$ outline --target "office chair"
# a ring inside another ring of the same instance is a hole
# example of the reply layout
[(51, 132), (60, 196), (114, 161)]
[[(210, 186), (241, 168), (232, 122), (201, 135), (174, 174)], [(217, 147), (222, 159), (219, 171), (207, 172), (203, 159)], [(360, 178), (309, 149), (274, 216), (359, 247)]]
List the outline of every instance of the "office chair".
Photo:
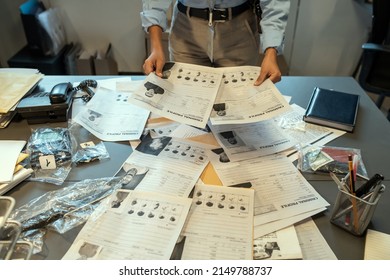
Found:
[[(385, 97), (390, 97), (390, 16), (390, 1), (386, 0), (374, 0), (373, 3), (372, 29), (370, 39), (362, 47), (363, 51), (360, 72), (358, 80), (362, 88), (369, 92), (379, 95), (375, 103), (379, 109), (382, 105)], [(390, 122), (390, 108), (387, 115), (387, 118)]]

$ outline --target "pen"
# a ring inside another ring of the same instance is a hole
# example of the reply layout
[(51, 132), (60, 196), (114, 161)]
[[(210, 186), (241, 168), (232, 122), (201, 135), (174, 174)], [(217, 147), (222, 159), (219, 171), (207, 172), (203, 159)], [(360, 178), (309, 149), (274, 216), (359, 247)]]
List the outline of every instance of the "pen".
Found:
[(331, 177), (339, 187), (339, 188), (345, 190), (343, 191), (349, 192), (349, 191), (345, 184), (339, 180), (337, 176), (332, 172), (330, 172), (330, 175)]
[(348, 164), (350, 176), (349, 175), (350, 187), (350, 193), (354, 195), (355, 193), (355, 180), (353, 164), (353, 157), (352, 155), (348, 155)]
[(367, 193), (373, 188), (377, 185), (381, 183), (382, 180), (384, 180), (384, 177), (380, 174), (376, 174), (372, 177), (360, 187), (360, 188), (356, 190), (356, 196), (359, 197), (360, 197)]
[(355, 154), (353, 157), (352, 163), (353, 163), (354, 178), (353, 178), (356, 183), (357, 177), (358, 162), (359, 163), (358, 155)]
[(384, 186), (380, 185), (382, 184), (377, 184), (372, 192), (369, 193), (371, 196), (367, 204), (364, 206), (365, 208), (360, 218), (361, 223), (360, 224), (360, 229), (361, 233), (365, 228), (364, 228), (368, 223), (370, 220), (370, 216), (372, 216), (373, 215), (369, 215), (370, 211), (374, 211), (374, 208), (372, 208), (376, 206), (372, 204), (377, 200), (378, 195), (384, 191)]
[(350, 192), (352, 195), (351, 201), (352, 203), (353, 222), (353, 226), (356, 233), (358, 230), (358, 221), (359, 223), (358, 214), (357, 203), (355, 195), (355, 184), (354, 180), (353, 161), (353, 157), (352, 155), (348, 155), (348, 161), (350, 186)]
[[(343, 215), (344, 214), (345, 214), (350, 211), (353, 206), (354, 205), (351, 205), (347, 207), (338, 213), (332, 218), (333, 220), (337, 219)], [(372, 196), (372, 192), (371, 192), (367, 194), (360, 199), (366, 200)]]

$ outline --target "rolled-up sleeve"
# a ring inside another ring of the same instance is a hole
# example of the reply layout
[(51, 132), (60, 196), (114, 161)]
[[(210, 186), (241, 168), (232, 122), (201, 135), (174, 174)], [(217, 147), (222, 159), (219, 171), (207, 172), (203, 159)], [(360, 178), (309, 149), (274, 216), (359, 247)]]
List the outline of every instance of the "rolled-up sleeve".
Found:
[(142, 26), (147, 33), (149, 27), (153, 25), (157, 25), (161, 27), (163, 31), (167, 30), (168, 26), (167, 15), (167, 11), (170, 6), (172, 2), (171, 0), (158, 0), (160, 1), (152, 0), (143, 0), (143, 9), (140, 14), (141, 18)]
[(290, 0), (261, 0), (260, 3), (262, 11), (262, 18), (260, 22), (262, 32), (261, 37), (261, 49), (263, 53), (267, 48), (271, 47), (275, 47), (280, 55), (283, 51), (284, 39), (288, 16), (290, 8)]

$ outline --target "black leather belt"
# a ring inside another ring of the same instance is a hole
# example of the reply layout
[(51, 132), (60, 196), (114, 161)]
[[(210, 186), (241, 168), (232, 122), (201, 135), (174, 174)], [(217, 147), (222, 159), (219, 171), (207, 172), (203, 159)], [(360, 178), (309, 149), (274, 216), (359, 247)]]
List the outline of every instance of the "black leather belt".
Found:
[(179, 1), (178, 2), (177, 6), (179, 11), (191, 17), (195, 17), (207, 20), (210, 22), (215, 21), (227, 21), (249, 9), (250, 9), (250, 5), (248, 1), (240, 5), (234, 7), (228, 8), (215, 8), (210, 11), (208, 7), (203, 9), (199, 8), (194, 8), (186, 6)]

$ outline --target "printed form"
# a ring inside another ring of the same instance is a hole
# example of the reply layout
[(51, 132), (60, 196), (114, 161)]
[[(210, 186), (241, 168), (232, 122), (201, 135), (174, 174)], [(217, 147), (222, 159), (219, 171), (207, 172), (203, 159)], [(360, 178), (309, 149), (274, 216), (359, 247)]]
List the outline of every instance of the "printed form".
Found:
[(311, 211), (305, 212), (301, 214), (295, 215), (291, 217), (282, 219), (267, 223), (259, 225), (254, 226), (254, 238), (258, 238), (264, 235), (284, 228), (288, 226), (290, 226), (310, 217), (316, 214), (326, 210), (326, 207), (322, 207)]
[(165, 117), (178, 122), (201, 128), (205, 128), (211, 112), (218, 90), (222, 77), (222, 73), (214, 69), (216, 68), (180, 63), (166, 63), (163, 74), (165, 78), (161, 78), (152, 73), (147, 76), (143, 83), (128, 101), (133, 104), (144, 108), (160, 116)]
[[(186, 218), (191, 204), (191, 199), (167, 196), (161, 194), (126, 190), (119, 190), (111, 196), (108, 204), (101, 205), (105, 210), (101, 215), (93, 216), (89, 219), (76, 238), (74, 242), (62, 259), (69, 260), (86, 259), (115, 260), (135, 259), (140, 260), (169, 260)], [(122, 200), (119, 206), (115, 200), (119, 197), (118, 193), (121, 194)]]
[(285, 259), (302, 259), (302, 252), (294, 226), (290, 226), (274, 232), (273, 232), (258, 238), (254, 239), (254, 259), (258, 260), (263, 259), (270, 259), (274, 260)]
[(283, 219), (325, 207), (329, 205), (315, 190), (305, 179), (292, 163), (285, 156), (275, 155), (237, 162), (221, 162), (217, 156), (211, 152), (209, 158), (222, 182), (226, 186), (250, 186), (255, 189), (254, 220), (254, 225), (256, 226)]
[(87, 104), (81, 108), (79, 112), (73, 120), (81, 125), (94, 135), (104, 141), (122, 141), (139, 139), (142, 134), (144, 127), (149, 116), (150, 112), (146, 110), (130, 104), (127, 102), (131, 94), (130, 92), (121, 92), (99, 87), (92, 99)]
[(295, 227), (298, 237), (299, 241), (302, 251), (304, 260), (337, 260), (336, 256), (322, 235), (315, 223), (311, 218), (309, 218), (296, 224)]
[(190, 211), (182, 233), (185, 237), (184, 247), (181, 259), (209, 259), (213, 260), (232, 259), (252, 259), (253, 233), (253, 213), (254, 189), (241, 189), (207, 185), (196, 185)]
[(129, 165), (139, 166), (148, 169), (148, 170), (142, 181), (135, 187), (139, 190), (162, 193), (168, 195), (187, 197), (190, 193), (204, 169), (209, 161), (206, 151), (210, 146), (203, 144), (187, 140), (169, 137), (152, 138), (147, 134), (122, 166), (122, 169)]
[(183, 63), (175, 63), (169, 62), (164, 66), (163, 77), (161, 78), (152, 73), (147, 76), (143, 83), (128, 102), (144, 108), (160, 116), (168, 118), (181, 123), (201, 128), (205, 127), (209, 118), (213, 125), (222, 124), (240, 124), (256, 122), (272, 118), (291, 109), (289, 104), (271, 81), (267, 79), (261, 86), (254, 86), (253, 84), (261, 68), (249, 66), (215, 68)]
[(260, 67), (250, 66), (242, 66), (238, 67), (231, 67), (219, 68), (223, 73), (223, 78), (210, 116), (210, 120), (213, 125), (224, 124), (243, 124), (261, 121), (272, 118), (280, 114), (291, 110), (290, 106), (271, 80), (268, 79), (259, 86), (253, 85), (260, 72)]
[(294, 140), (279, 127), (275, 121), (271, 119), (255, 123), (242, 124), (238, 125), (219, 125), (215, 126), (210, 124), (209, 126), (215, 137), (218, 142), (228, 156), (231, 161), (238, 161), (277, 153), (288, 149), (297, 144)]

